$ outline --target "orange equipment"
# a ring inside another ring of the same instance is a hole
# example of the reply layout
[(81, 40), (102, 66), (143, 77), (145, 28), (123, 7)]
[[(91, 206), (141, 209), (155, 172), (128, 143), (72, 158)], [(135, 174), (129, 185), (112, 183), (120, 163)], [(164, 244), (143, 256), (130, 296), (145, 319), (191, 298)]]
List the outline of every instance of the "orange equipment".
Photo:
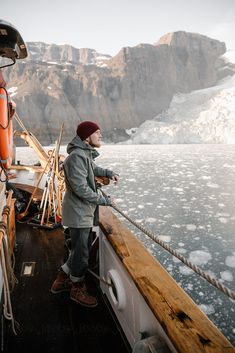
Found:
[(9, 169), (11, 165), (13, 156), (13, 126), (10, 112), (10, 108), (8, 100), (8, 94), (5, 88), (4, 87), (0, 87), (0, 156), (1, 164), (5, 169)]

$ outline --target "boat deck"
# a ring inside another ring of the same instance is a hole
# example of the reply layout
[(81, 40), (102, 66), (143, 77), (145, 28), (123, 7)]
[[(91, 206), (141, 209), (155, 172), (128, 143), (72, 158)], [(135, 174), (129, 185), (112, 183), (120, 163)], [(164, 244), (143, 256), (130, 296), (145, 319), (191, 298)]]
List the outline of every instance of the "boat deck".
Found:
[[(120, 353), (130, 352), (130, 348), (122, 334), (121, 329), (117, 327), (111, 311), (107, 308), (105, 299), (93, 279), (89, 280), (91, 290), (96, 294), (99, 304), (96, 308), (85, 308), (69, 300), (69, 293), (51, 294), (50, 288), (58, 269), (63, 262), (66, 251), (64, 245), (64, 235), (61, 229), (49, 230), (34, 228), (25, 224), (17, 224), (16, 250), (15, 254), (16, 260), (15, 273), (19, 282), (16, 286), (11, 296), (14, 316), (21, 329), (16, 337), (13, 333), (7, 320), (4, 324), (4, 335), (2, 345), (3, 352), (14, 353), (19, 350), (25, 353), (54, 353), (74, 353), (105, 353), (110, 351)], [(35, 263), (34, 273), (30, 276), (21, 274), (23, 263)]]

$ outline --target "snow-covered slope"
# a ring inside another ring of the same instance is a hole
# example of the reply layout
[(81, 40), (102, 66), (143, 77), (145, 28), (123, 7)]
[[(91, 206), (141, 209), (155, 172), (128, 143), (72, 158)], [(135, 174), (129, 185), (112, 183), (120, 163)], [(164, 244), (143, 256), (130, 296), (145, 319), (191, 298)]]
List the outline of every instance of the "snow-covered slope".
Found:
[[(234, 74), (219, 82), (219, 85), (205, 89), (194, 91), (188, 94), (178, 94), (174, 96), (168, 110), (156, 116), (153, 120), (149, 120), (143, 123), (131, 136), (127, 143), (144, 144), (158, 144), (197, 143), (235, 143), (235, 70)], [(235, 51), (229, 51), (222, 57), (230, 63), (235, 63)]]

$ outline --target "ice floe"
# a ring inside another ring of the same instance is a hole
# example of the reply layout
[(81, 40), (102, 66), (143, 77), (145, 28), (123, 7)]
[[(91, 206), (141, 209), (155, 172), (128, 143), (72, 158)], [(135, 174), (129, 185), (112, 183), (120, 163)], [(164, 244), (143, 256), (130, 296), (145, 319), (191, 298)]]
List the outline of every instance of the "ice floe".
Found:
[(189, 261), (197, 265), (204, 265), (208, 263), (212, 258), (211, 254), (208, 252), (201, 250), (196, 250), (191, 252), (190, 251), (189, 257)]
[(233, 275), (231, 271), (222, 271), (224, 272), (220, 272), (220, 275), (222, 280), (232, 282), (233, 280)]
[(225, 260), (225, 264), (229, 267), (235, 268), (235, 256), (227, 256)]

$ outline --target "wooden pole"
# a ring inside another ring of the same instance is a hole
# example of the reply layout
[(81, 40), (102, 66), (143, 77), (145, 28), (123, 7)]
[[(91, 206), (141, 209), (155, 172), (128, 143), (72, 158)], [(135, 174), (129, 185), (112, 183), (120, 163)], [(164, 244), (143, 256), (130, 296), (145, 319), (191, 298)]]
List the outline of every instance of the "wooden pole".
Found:
[(25, 216), (27, 213), (34, 196), (38, 188), (42, 178), (46, 170), (51, 159), (51, 155), (46, 164), (46, 165), (43, 170), (38, 180), (34, 190), (32, 194), (31, 195), (30, 199), (25, 210), (22, 214), (18, 215), (18, 218), (20, 215), (20, 218), (26, 217)]

